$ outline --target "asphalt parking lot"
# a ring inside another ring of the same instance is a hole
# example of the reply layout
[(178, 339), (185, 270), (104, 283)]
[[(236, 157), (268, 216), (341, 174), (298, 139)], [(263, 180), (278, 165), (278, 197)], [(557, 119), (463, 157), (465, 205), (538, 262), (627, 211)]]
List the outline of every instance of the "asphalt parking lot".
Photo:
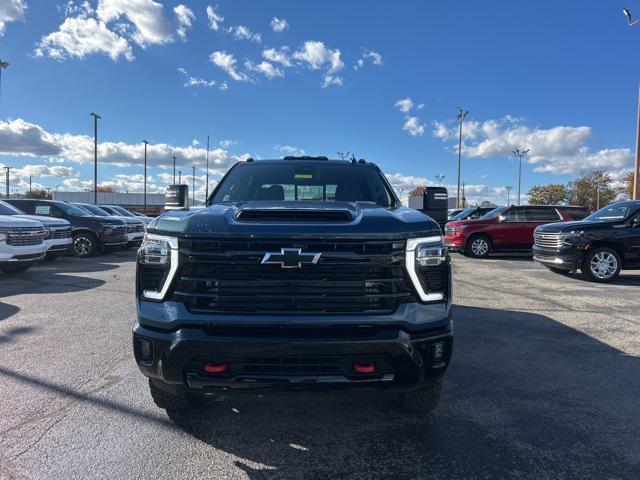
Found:
[(16, 276), (0, 275), (0, 478), (253, 478), (445, 478), (599, 478), (640, 479), (640, 274), (626, 273), (613, 285), (593, 285), (577, 278), (554, 275), (525, 258), (513, 257), (474, 261), (455, 254), (455, 357), (446, 377), (442, 401), (432, 418), (416, 418), (391, 408), (387, 402), (344, 397), (290, 398), (222, 398), (198, 412), (169, 417), (153, 405), (144, 379), (133, 362), (129, 331), (135, 315), (133, 292), (134, 252), (123, 252), (86, 260), (65, 258)]

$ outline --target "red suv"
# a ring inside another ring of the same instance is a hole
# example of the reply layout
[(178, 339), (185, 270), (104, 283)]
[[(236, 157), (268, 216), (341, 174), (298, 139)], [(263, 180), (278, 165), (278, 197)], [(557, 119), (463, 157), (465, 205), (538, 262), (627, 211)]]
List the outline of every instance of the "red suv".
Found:
[(498, 207), (478, 220), (456, 221), (447, 223), (445, 227), (445, 243), (452, 251), (460, 251), (471, 257), (487, 257), (491, 252), (504, 251), (531, 251), (534, 243), (533, 232), (539, 225), (563, 221), (575, 221), (584, 219), (588, 214), (585, 208), (570, 206), (526, 206)]

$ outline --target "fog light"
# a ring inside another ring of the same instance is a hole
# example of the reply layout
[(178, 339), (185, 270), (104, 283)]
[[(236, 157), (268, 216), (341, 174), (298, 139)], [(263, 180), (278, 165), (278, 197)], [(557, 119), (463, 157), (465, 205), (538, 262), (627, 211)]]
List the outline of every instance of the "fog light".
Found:
[(220, 363), (215, 363), (207, 362), (204, 366), (204, 371), (207, 373), (213, 374), (217, 374), (225, 372), (228, 368), (228, 364), (226, 362)]
[(152, 343), (150, 341), (143, 339), (138, 339), (139, 349), (140, 361), (144, 363), (149, 363), (152, 361), (153, 355)]
[(445, 349), (445, 343), (443, 342), (437, 342), (432, 345), (432, 363), (435, 364), (442, 363), (444, 359)]

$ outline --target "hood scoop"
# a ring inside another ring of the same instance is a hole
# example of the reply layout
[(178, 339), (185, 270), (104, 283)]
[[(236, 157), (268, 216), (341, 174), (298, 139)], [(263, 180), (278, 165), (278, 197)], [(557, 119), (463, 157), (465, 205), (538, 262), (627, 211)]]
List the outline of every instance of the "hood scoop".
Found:
[(272, 222), (279, 223), (283, 222), (300, 223), (342, 222), (351, 222), (354, 218), (353, 213), (347, 210), (333, 209), (312, 209), (290, 208), (246, 208), (239, 211), (236, 215), (236, 220), (240, 222)]

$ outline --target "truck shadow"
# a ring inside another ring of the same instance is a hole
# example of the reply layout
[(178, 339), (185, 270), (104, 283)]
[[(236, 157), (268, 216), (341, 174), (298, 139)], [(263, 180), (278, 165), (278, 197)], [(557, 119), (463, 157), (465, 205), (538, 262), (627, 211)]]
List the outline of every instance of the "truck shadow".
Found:
[(14, 315), (20, 311), (20, 308), (15, 305), (10, 304), (6, 303), (0, 302), (0, 321), (7, 319)]
[(547, 317), (534, 313), (457, 306), (454, 314), (456, 333), (454, 360), (447, 374), (441, 405), (432, 417), (396, 411), (383, 398), (337, 397), (230, 397), (213, 401), (200, 410), (186, 413), (168, 412), (172, 421), (191, 436), (239, 458), (235, 464), (251, 478), (409, 478), (426, 477), (449, 478), (605, 478), (640, 478), (640, 451), (637, 447), (640, 428), (638, 411), (640, 360)]

